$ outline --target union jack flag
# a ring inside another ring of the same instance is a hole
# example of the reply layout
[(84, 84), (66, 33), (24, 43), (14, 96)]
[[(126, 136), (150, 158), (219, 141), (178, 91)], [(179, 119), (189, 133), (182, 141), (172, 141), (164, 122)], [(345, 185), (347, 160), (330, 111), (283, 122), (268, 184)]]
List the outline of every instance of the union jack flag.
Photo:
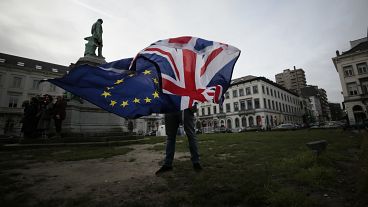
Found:
[(240, 54), (240, 50), (232, 46), (218, 42), (210, 41), (194, 37), (186, 36), (184, 37), (173, 38), (159, 41), (146, 48), (139, 53), (137, 57), (142, 56), (157, 64), (161, 81), (162, 92), (168, 94), (176, 95), (181, 97), (180, 104), (180, 110), (190, 108), (199, 102), (212, 102), (219, 103), (222, 99), (224, 93), (229, 87), (234, 66)]

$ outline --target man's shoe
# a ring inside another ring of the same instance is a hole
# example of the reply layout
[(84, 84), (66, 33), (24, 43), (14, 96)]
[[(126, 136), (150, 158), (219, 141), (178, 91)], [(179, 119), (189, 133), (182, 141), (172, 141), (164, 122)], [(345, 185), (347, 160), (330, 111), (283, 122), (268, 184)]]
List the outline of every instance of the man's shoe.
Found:
[(158, 175), (159, 175), (166, 172), (174, 170), (173, 169), (173, 167), (171, 166), (163, 165), (158, 171), (157, 170), (155, 174)]
[(202, 165), (201, 167), (200, 163), (194, 163), (193, 165), (193, 169), (197, 172), (199, 172), (203, 170)]

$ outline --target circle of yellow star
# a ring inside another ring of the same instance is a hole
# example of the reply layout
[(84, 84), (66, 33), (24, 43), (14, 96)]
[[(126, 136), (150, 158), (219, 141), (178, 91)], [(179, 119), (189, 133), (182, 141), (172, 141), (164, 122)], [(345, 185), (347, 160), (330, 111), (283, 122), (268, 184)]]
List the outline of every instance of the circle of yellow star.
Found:
[(152, 94), (154, 98), (159, 98), (159, 93), (156, 91)]
[(135, 103), (140, 103), (140, 99), (136, 98), (132, 101)]
[(101, 95), (102, 97), (103, 95), (106, 99), (107, 96), (111, 96), (111, 93), (109, 92), (104, 91)]
[(151, 70), (146, 70), (142, 73), (146, 75), (151, 74)]
[(129, 105), (128, 102), (129, 101), (124, 101), (119, 105), (122, 106), (124, 108)]
[(117, 80), (114, 84), (117, 84), (115, 85), (122, 83), (123, 81), (123, 79), (121, 79)]
[(111, 100), (110, 102), (110, 106), (114, 106), (117, 102), (115, 100)]
[(153, 99), (151, 99), (147, 97), (144, 99), (146, 103), (151, 103), (151, 100)]

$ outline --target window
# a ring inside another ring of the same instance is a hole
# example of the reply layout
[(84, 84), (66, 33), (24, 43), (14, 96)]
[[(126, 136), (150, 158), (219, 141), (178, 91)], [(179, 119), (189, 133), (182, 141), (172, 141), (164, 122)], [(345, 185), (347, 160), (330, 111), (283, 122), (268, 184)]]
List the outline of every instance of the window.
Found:
[(354, 81), (353, 83), (348, 83), (347, 86), (348, 93), (350, 96), (357, 95), (358, 95), (358, 90), (357, 85)]
[(54, 84), (50, 84), (49, 87), (49, 91), (51, 92), (55, 92), (56, 90), (56, 86)]
[(264, 108), (268, 109), (267, 108), (267, 102), (265, 98), (263, 100), (264, 104)]
[(347, 66), (343, 67), (344, 75), (346, 77), (353, 76), (354, 75), (353, 71), (353, 67), (350, 65), (351, 66)]
[(239, 103), (237, 102), (235, 102), (233, 103), (234, 107), (234, 111), (239, 111)]
[(358, 74), (362, 74), (367, 73), (367, 64), (365, 63), (361, 63), (356, 65), (357, 66)]
[(240, 123), (239, 118), (236, 118), (235, 121), (235, 127), (238, 127), (236, 128), (240, 127)]
[(211, 107), (208, 107), (207, 110), (208, 113), (206, 114), (211, 115)]
[(225, 95), (225, 99), (229, 99), (230, 97), (229, 96), (229, 92), (226, 92)]
[(0, 63), (5, 63), (6, 60), (2, 58), (0, 58)]
[(246, 87), (246, 95), (250, 95), (251, 93), (251, 91), (250, 87)]
[(39, 90), (40, 86), (39, 88), (40, 84), (40, 80), (33, 80), (32, 87), (33, 90)]
[(271, 96), (273, 96), (273, 90), (271, 88), (270, 91)]
[(213, 106), (213, 113), (216, 114), (217, 112), (217, 107), (215, 106)]
[(21, 88), (21, 86), (22, 78), (20, 77), (13, 77), (12, 87), (15, 88)]
[(242, 100), (240, 102), (240, 110), (244, 111), (245, 109), (246, 111), (246, 107), (245, 102), (246, 101)]
[(18, 96), (9, 96), (9, 102), (8, 107), (12, 108), (16, 108), (18, 105), (18, 98), (19, 100)]
[(363, 95), (364, 94), (368, 94), (368, 79), (361, 80), (361, 84), (360, 82), (361, 85)]
[(226, 106), (226, 112), (230, 112), (230, 103), (227, 103)]
[(265, 94), (265, 89), (263, 85), (262, 86), (262, 93)]
[(258, 86), (256, 85), (254, 86), (253, 87), (253, 94), (258, 94)]
[(284, 97), (282, 93), (281, 94), (281, 99), (284, 100)]
[(278, 112), (278, 103), (279, 102), (275, 101), (275, 107)]
[(277, 91), (278, 97), (280, 100), (280, 93), (281, 92)]
[(254, 100), (254, 108), (256, 109), (260, 108), (260, 102), (258, 98), (257, 98), (255, 99)]
[(238, 96), (238, 91), (237, 90), (233, 90), (233, 98), (239, 97)]
[(42, 66), (38, 65), (37, 65), (34, 67), (38, 70), (41, 70), (42, 68)]
[(17, 62), (17, 65), (20, 66), (24, 66), (24, 63), (22, 62)]
[(271, 109), (271, 102), (272, 101), (268, 100), (268, 108)]
[(269, 89), (270, 88), (266, 87), (267, 95), (269, 95)]
[(243, 89), (239, 89), (239, 96), (241, 96), (239, 97), (244, 96), (244, 89), (242, 88)]
[(253, 100), (249, 99), (247, 101), (247, 109), (249, 110), (253, 109), (253, 106), (252, 101)]
[(272, 101), (272, 109), (275, 110), (275, 104), (273, 100)]
[(205, 114), (205, 108), (202, 108), (202, 116), (206, 115)]
[(222, 113), (223, 113), (223, 105), (219, 105), (219, 112)]
[(52, 68), (52, 71), (57, 73), (58, 71), (58, 69), (54, 68)]

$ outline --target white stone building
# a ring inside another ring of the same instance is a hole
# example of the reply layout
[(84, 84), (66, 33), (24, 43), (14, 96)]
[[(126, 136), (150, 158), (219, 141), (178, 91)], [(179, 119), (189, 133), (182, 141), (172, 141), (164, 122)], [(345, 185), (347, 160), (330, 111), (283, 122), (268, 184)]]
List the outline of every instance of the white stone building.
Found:
[(37, 95), (45, 94), (49, 94), (55, 97), (63, 94), (64, 90), (53, 85), (47, 82), (39, 82), (44, 79), (60, 77), (66, 73), (69, 68), (61, 65), (48, 63), (1, 53), (0, 54), (0, 134), (16, 134), (20, 133), (21, 123), (20, 123), (23, 113), (22, 103)]
[(203, 103), (199, 105), (197, 116), (197, 128), (200, 127), (210, 132), (222, 127), (236, 131), (246, 128), (253, 128), (255, 127), (265, 129), (273, 127), (282, 123), (295, 123), (302, 124), (303, 118), (303, 114), (299, 97), (297, 94), (286, 89), (270, 80), (263, 77), (247, 76), (230, 81), (231, 82), (231, 86), (225, 94), (225, 99), (222, 106), (218, 104), (210, 103)]
[(367, 66), (368, 60), (368, 38), (364, 38), (349, 42), (351, 46), (350, 50), (340, 53), (336, 50), (336, 57), (333, 57), (332, 60), (339, 75), (342, 88), (342, 92), (344, 97), (344, 104), (346, 112), (348, 116), (349, 124), (352, 125), (361, 124), (367, 118), (368, 94), (368, 70)]

